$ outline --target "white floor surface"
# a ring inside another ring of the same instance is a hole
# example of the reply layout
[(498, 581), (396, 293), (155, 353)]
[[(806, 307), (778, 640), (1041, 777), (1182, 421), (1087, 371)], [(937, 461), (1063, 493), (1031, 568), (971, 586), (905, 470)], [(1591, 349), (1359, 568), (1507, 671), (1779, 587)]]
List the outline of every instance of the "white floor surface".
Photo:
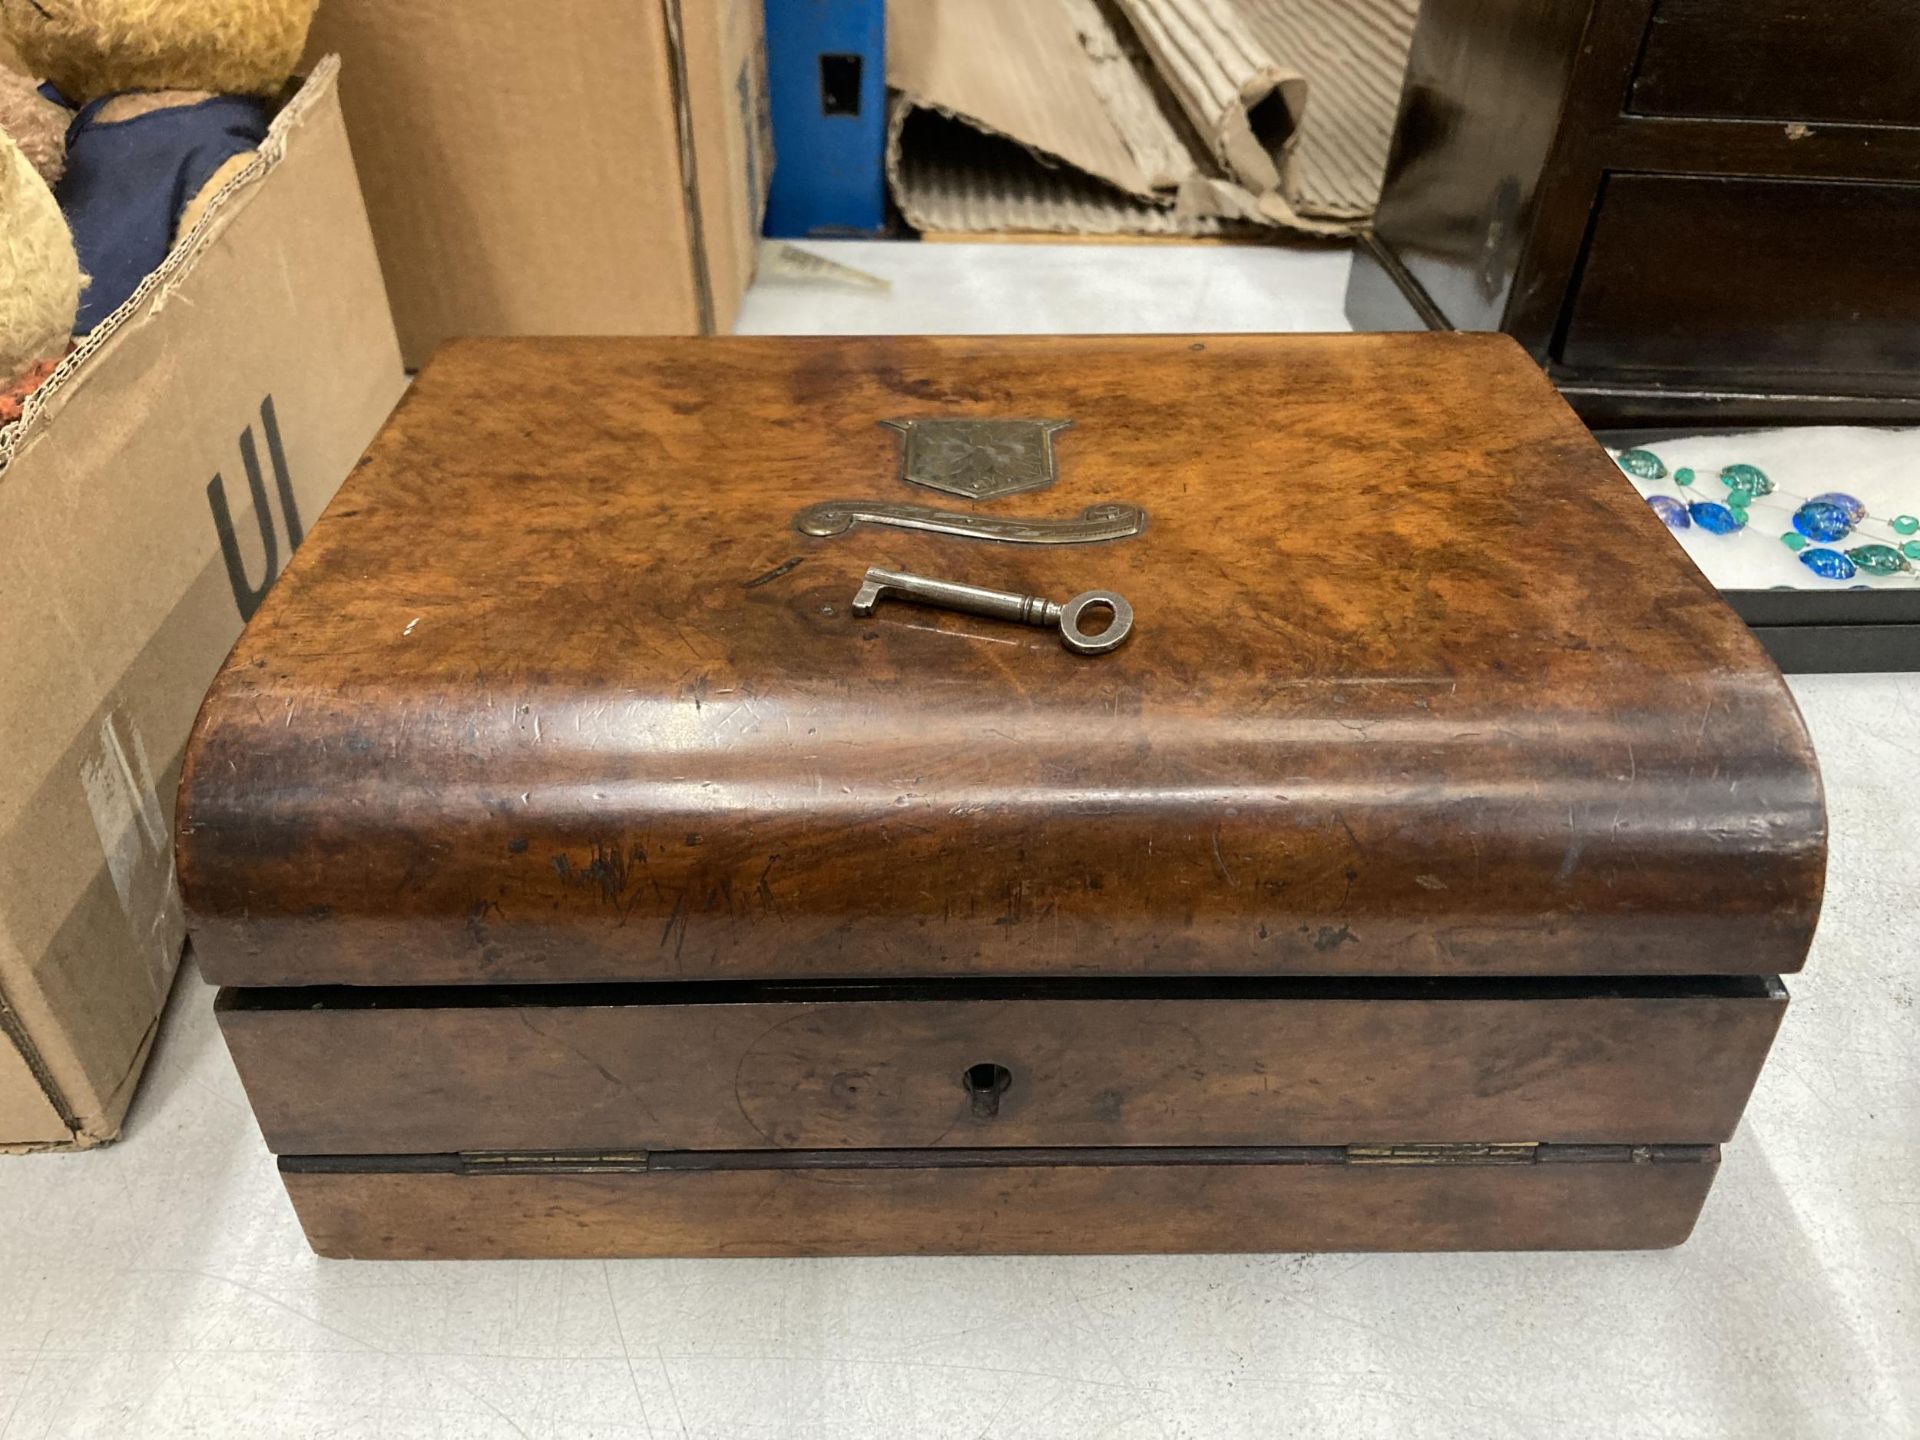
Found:
[[(1673, 1252), (1627, 1255), (375, 1264), (324, 1263), (307, 1252), (211, 1019), (211, 991), (184, 975), (124, 1142), (93, 1154), (0, 1159), (0, 1437), (529, 1437), (916, 1437), (1645, 1436), (1920, 1436), (1920, 937), (1920, 676), (1797, 679), (1828, 784), (1834, 838), (1825, 919), (1778, 1044), (1692, 1242)], [(895, 279), (890, 296), (769, 284), (751, 295), (743, 330), (1165, 330), (1338, 328), (1345, 262), (1337, 253), (1148, 247), (840, 245), (814, 248)]]
[(750, 291), (736, 328), (741, 334), (836, 334), (1195, 333), (1350, 330), (1343, 306), (1350, 256), (1331, 246), (918, 244), (877, 242), (809, 243), (803, 249), (893, 283), (889, 292), (813, 282), (763, 280)]

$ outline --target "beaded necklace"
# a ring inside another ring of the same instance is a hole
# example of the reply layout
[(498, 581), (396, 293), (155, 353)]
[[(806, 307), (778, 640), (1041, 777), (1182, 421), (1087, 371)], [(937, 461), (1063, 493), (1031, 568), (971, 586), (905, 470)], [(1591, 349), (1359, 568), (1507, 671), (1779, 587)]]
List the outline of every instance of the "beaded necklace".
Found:
[[(1646, 502), (1671, 530), (1698, 528), (1717, 535), (1731, 535), (1749, 527), (1755, 508), (1786, 516), (1790, 527), (1781, 532), (1780, 539), (1815, 576), (1843, 582), (1863, 573), (1878, 577), (1912, 576), (1920, 554), (1920, 518), (1908, 513), (1887, 517), (1870, 516), (1863, 502), (1842, 492), (1827, 492), (1805, 499), (1778, 491), (1773, 481), (1754, 465), (1736, 463), (1705, 474), (1718, 479), (1727, 491), (1721, 499), (1706, 498), (1697, 487), (1701, 475), (1687, 466), (1672, 471), (1670, 479), (1682, 494), (1649, 494)], [(1614, 453), (1614, 458), (1624, 472), (1647, 483), (1670, 478), (1666, 465), (1652, 450), (1637, 448)], [(1859, 542), (1843, 549), (1831, 548), (1834, 543), (1851, 538)]]

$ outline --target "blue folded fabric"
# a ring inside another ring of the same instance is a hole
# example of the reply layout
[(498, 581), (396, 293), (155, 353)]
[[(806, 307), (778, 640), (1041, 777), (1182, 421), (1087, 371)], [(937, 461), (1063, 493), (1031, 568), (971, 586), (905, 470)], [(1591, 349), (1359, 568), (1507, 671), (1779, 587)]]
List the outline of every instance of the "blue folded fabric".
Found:
[[(219, 168), (234, 156), (256, 150), (266, 137), (269, 117), (264, 100), (225, 96), (103, 124), (97, 114), (112, 97), (104, 97), (78, 109), (68, 131), (67, 169), (55, 191), (72, 233), (81, 268), (91, 281), (82, 294), (76, 334), (83, 337), (118, 309), (169, 253), (181, 214)], [(57, 91), (42, 87), (49, 98), (67, 104)]]

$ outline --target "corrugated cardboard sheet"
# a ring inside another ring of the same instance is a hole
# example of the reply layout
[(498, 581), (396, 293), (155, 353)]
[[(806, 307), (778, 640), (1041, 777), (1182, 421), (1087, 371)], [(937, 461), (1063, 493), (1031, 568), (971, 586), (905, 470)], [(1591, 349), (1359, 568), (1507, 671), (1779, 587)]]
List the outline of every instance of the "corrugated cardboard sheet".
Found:
[(512, 0), (325, 0), (314, 24), (312, 50), (344, 56), (343, 101), (407, 364), (417, 369), (447, 337), (508, 334), (694, 334), (729, 330), (752, 271), (771, 163), (761, 0), (602, 0), (554, 5)]
[(276, 119), (267, 143), (158, 272), (59, 369), (0, 438), (0, 750), (8, 759), (0, 778), (0, 1149), (99, 1144), (117, 1134), (178, 962), (184, 932), (172, 859), (173, 785), (189, 728), (205, 690), (248, 614), (398, 398), (405, 380), (335, 92), (336, 62), (324, 62)]
[(887, 153), (889, 182), (904, 216), (920, 230), (1196, 235), (1270, 226), (1317, 234), (1350, 234), (1370, 217), (1383, 177), (1418, 0), (1048, 0), (890, 0), (888, 79), (897, 97)]

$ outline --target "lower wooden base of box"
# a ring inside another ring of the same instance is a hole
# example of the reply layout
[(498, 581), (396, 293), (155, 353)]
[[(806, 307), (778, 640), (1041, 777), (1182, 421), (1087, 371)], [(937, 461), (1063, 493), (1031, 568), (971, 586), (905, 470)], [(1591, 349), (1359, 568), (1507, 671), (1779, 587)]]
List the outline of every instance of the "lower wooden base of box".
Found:
[(280, 1168), (313, 1249), (332, 1258), (385, 1259), (700, 1257), (1611, 1249), (1667, 1248), (1688, 1238), (1717, 1170), (1718, 1146), (1512, 1146), (1212, 1150), (787, 1152), (618, 1156), (287, 1157)]

